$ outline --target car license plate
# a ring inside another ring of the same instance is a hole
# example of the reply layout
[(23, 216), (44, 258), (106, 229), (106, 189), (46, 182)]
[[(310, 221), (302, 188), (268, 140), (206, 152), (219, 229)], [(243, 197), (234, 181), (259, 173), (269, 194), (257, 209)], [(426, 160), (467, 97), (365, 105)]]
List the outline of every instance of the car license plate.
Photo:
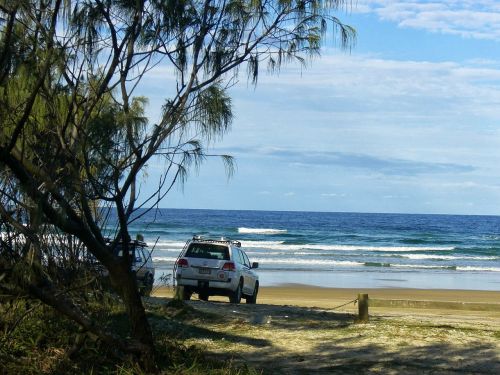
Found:
[(211, 272), (211, 270), (207, 268), (200, 268), (199, 271), (200, 274), (210, 274)]

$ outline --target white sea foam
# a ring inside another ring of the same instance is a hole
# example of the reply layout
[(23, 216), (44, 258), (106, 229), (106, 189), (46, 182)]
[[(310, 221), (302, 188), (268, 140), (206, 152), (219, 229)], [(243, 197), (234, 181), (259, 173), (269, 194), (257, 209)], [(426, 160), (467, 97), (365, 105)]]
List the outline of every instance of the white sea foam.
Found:
[(253, 228), (239, 227), (238, 229), (238, 233), (247, 234), (274, 234), (287, 233), (287, 229), (283, 229), (263, 228)]
[(423, 247), (401, 246), (375, 246), (353, 245), (305, 245), (304, 248), (309, 249), (339, 250), (340, 251), (354, 251), (358, 250), (365, 251), (388, 252), (400, 252), (423, 251), (442, 251), (453, 250), (453, 247), (445, 247), (441, 246), (433, 247)]
[(179, 258), (175, 257), (163, 257), (159, 256), (161, 257), (153, 257), (153, 262), (171, 262), (173, 263)]
[[(297, 265), (308, 266), (352, 267), (372, 266), (372, 264), (363, 262), (351, 261), (344, 261), (329, 259), (311, 259), (289, 258), (255, 258), (251, 260), (261, 263), (261, 266), (268, 264)], [(382, 264), (393, 268), (419, 269), (454, 270), (460, 271), (491, 272), (500, 272), (500, 267), (486, 267), (464, 266), (442, 265), (431, 265), (409, 264)], [(154, 262), (176, 263), (177, 257), (172, 257), (158, 256), (153, 258)]]
[[(339, 266), (362, 266), (364, 263), (352, 261), (320, 260), (318, 259), (308, 259), (286, 258), (281, 259), (279, 258), (255, 258), (251, 260), (262, 264), (266, 264), (307, 265)], [(174, 263), (177, 259), (177, 257), (170, 257), (158, 256), (153, 258), (153, 262), (167, 262)]]
[(451, 265), (447, 266), (417, 265), (395, 264), (391, 264), (391, 267), (402, 268), (426, 269), (447, 269), (459, 271), (466, 271), (489, 272), (500, 272), (500, 267), (486, 267), (464, 266), (455, 266)]
[[(444, 246), (427, 246), (423, 247), (413, 246), (378, 246), (356, 245), (350, 245), (338, 244), (334, 245), (320, 244), (285, 244), (284, 241), (266, 241), (244, 240), (241, 243), (243, 248), (257, 248), (276, 251), (301, 252), (300, 254), (307, 255), (316, 254), (307, 251), (309, 250), (322, 251), (343, 251), (388, 252), (403, 252), (426, 251), (449, 251), (454, 250), (454, 247)], [(156, 243), (156, 248), (161, 249), (177, 249), (180, 251), (184, 246), (186, 242), (161, 240)], [(404, 257), (412, 259), (431, 259), (424, 256), (424, 254), (412, 254)], [(465, 259), (472, 259), (485, 260), (496, 259), (493, 257), (469, 257)], [(151, 248), (155, 245), (155, 241), (147, 241), (148, 246)], [(456, 259), (447, 256), (435, 259)], [(436, 255), (432, 257), (442, 257)], [(253, 229), (251, 228), (242, 228), (245, 229)], [(422, 258), (417, 257), (422, 255)]]
[(389, 266), (397, 268), (403, 268), (422, 269), (456, 269), (456, 267), (451, 265), (447, 266), (445, 265), (441, 266), (429, 265), (423, 265), (413, 264), (415, 265), (409, 264), (392, 264)]
[(292, 251), (314, 250), (319, 251), (361, 251), (384, 252), (402, 252), (425, 251), (447, 251), (454, 250), (454, 247), (440, 246), (428, 246), (424, 247), (408, 246), (378, 246), (356, 245), (347, 245), (339, 244), (335, 245), (317, 244), (285, 244), (284, 241), (242, 241), (242, 246), (246, 248), (261, 248), (273, 250)]
[[(246, 253), (249, 257), (260, 256), (265, 255), (266, 257), (271, 256), (280, 256), (289, 255), (288, 253), (277, 251), (266, 251), (265, 253), (261, 251), (260, 252), (256, 251), (245, 251)], [(293, 254), (295, 255), (299, 255), (301, 254), (295, 253)]]
[(335, 266), (362, 266), (365, 264), (361, 262), (349, 261), (323, 260), (317, 259), (308, 259), (286, 258), (282, 259), (278, 258), (257, 258), (252, 260), (264, 264), (283, 264), (306, 265), (312, 265)]
[[(184, 246), (186, 242), (172, 241), (158, 241), (156, 244), (156, 248), (163, 249), (168, 248), (173, 249), (177, 249), (181, 250)], [(155, 241), (146, 241), (147, 245), (152, 249), (154, 245), (155, 247)]]
[(461, 256), (445, 255), (423, 254), (406, 254), (401, 256), (408, 259), (421, 260), (494, 260), (498, 258), (491, 256)]
[(286, 247), (288, 245), (283, 245), (284, 241), (241, 241), (242, 247), (247, 248), (268, 248), (275, 249), (280, 248), (284, 246)]
[[(320, 255), (324, 255), (324, 252), (319, 252), (309, 251), (311, 252), (305, 251), (297, 251), (292, 253), (295, 255), (302, 255), (311, 256)], [(287, 253), (282, 252), (281, 254), (285, 255)]]
[(455, 268), (459, 271), (478, 271), (482, 272), (486, 271), (487, 272), (500, 272), (500, 267), (484, 267), (466, 266), (463, 266)]

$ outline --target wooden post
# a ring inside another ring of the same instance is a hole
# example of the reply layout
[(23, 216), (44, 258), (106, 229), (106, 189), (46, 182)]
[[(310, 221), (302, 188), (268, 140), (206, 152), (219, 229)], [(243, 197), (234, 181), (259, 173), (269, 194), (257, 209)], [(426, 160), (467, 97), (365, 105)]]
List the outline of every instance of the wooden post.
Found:
[(182, 301), (183, 299), (184, 290), (184, 286), (180, 286), (176, 285), (174, 289), (174, 294), (173, 299), (175, 300)]
[(369, 318), (368, 307), (368, 294), (358, 294), (358, 322), (368, 322)]

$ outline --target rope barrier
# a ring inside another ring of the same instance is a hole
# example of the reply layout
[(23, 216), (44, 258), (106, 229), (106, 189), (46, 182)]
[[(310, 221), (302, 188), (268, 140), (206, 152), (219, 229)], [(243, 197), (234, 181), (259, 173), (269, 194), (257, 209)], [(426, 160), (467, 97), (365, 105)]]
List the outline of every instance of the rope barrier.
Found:
[(352, 303), (354, 303), (354, 305), (358, 302), (358, 298), (357, 298), (353, 300), (343, 304), (336, 306), (332, 308), (329, 309), (332, 310), (333, 310), (343, 307)]

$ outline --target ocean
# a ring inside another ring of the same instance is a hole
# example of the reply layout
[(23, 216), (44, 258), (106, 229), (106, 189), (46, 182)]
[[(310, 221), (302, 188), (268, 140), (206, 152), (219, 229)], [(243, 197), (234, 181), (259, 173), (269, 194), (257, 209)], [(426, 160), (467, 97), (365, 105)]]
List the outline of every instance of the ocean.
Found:
[(130, 228), (131, 234), (141, 233), (151, 249), (157, 280), (172, 273), (173, 266), (186, 241), (196, 235), (211, 238), (225, 237), (240, 241), (252, 262), (259, 262), (258, 272), (261, 286), (267, 286), (292, 283), (326, 287), (355, 288), (406, 288), (441, 289), (500, 290), (500, 217), (490, 216), (348, 213), (306, 212), (159, 209), (152, 211), (133, 222)]

